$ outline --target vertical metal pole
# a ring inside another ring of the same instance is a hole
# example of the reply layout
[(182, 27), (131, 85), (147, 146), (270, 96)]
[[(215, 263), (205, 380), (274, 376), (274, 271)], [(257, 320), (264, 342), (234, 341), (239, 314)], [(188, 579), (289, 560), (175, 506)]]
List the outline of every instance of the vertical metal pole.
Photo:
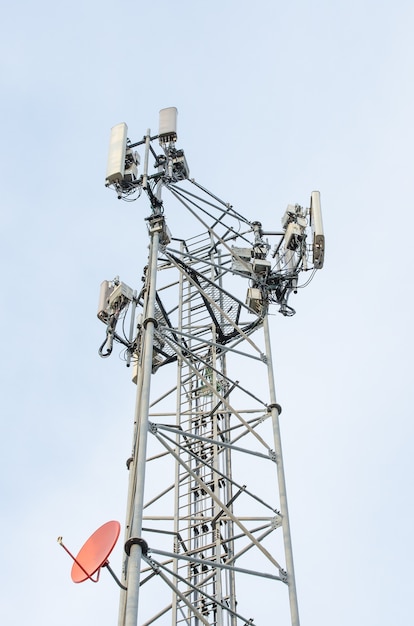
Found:
[[(177, 535), (180, 530), (180, 465), (176, 460), (175, 465), (174, 507), (174, 532), (177, 533), (174, 540), (177, 553), (179, 552), (178, 539)], [(180, 353), (177, 354), (177, 380), (176, 403), (176, 423), (177, 429), (181, 427), (181, 402), (183, 370), (183, 361)], [(184, 284), (183, 274), (180, 272), (179, 279), (178, 318), (178, 329), (181, 333), (183, 326), (183, 314)], [(177, 594), (173, 594), (172, 603), (172, 626), (177, 626), (177, 613), (178, 609)], [(174, 574), (178, 574), (179, 567), (178, 563), (178, 559), (175, 559), (173, 565)], [(183, 256), (184, 250), (184, 244), (182, 241), (180, 245), (181, 256)], [(177, 433), (176, 440), (177, 444), (179, 443), (180, 436)], [(177, 454), (181, 453), (177, 445), (176, 450)]]
[(142, 187), (144, 190), (147, 189), (148, 173), (148, 162), (149, 158), (150, 140), (150, 129), (147, 129), (147, 132), (145, 138), (145, 146), (144, 161), (143, 178)]
[[(213, 468), (214, 490), (219, 495), (219, 481), (217, 472), (219, 469), (218, 446), (214, 445), (213, 450)], [(221, 603), (223, 602), (222, 581), (222, 570), (216, 567), (215, 580), (215, 598)], [(212, 364), (212, 383), (215, 393), (218, 389), (217, 372), (216, 374), (217, 362), (216, 346), (212, 347), (211, 366)], [(214, 534), (215, 550), (217, 563), (221, 557), (221, 548), (219, 524), (213, 526), (212, 530)], [(215, 608), (216, 614), (215, 626), (223, 626), (223, 608), (217, 603)], [(213, 440), (219, 441), (217, 414), (215, 411), (211, 418), (213, 420), (212, 427)], [(220, 508), (216, 502), (213, 503), (214, 518), (220, 516)], [(217, 340), (214, 323), (212, 326), (212, 342), (215, 344)], [(214, 393), (212, 396), (212, 407), (216, 404), (220, 397)]]
[[(150, 400), (150, 382), (152, 370), (153, 344), (155, 321), (155, 302), (157, 267), (159, 243), (160, 222), (150, 222), (151, 235), (150, 246), (150, 259), (149, 274), (147, 286), (148, 292), (147, 305), (144, 313), (143, 328), (143, 372), (141, 396), (140, 400), (137, 404), (139, 414), (135, 416), (139, 427), (139, 433), (137, 457), (137, 461), (134, 468), (136, 489), (134, 497), (133, 514), (130, 537), (140, 538), (142, 530), (142, 515), (144, 496), (145, 472), (148, 429), (148, 416)], [(127, 592), (125, 614), (125, 626), (137, 626), (140, 576), (142, 550), (140, 544), (132, 544), (130, 551), (130, 555), (128, 563)], [(137, 393), (141, 392), (138, 387)]]
[(272, 418), (275, 450), (277, 465), (277, 472), (282, 520), (282, 527), (286, 562), (287, 574), (287, 578), (292, 626), (300, 626), (296, 587), (294, 570), (293, 555), (288, 510), (286, 488), (279, 422), (279, 409), (276, 400), (276, 396), (273, 367), (268, 317), (267, 311), (263, 323), (267, 362), (271, 412)]
[[(138, 292), (134, 291), (133, 298), (131, 305), (131, 317), (129, 337), (128, 337), (130, 344), (132, 341), (134, 332), (135, 320), (137, 302), (136, 297), (137, 299), (137, 293)], [(127, 367), (129, 367), (131, 362), (131, 353), (128, 349), (127, 355), (126, 362)]]
[[(132, 442), (131, 456), (128, 462), (128, 472), (129, 470), (126, 518), (124, 537), (124, 543), (130, 538), (131, 534), (132, 513), (133, 511), (135, 490), (136, 486), (135, 484), (136, 476), (134, 469), (137, 461), (137, 457), (139, 434), (139, 428), (138, 417), (140, 414), (140, 405), (142, 393), (142, 386), (143, 374), (142, 361), (143, 355), (136, 354), (137, 363), (136, 382), (136, 398), (134, 424)], [(118, 617), (118, 626), (125, 626), (125, 611), (127, 594), (125, 590), (121, 590)], [(127, 586), (128, 558), (125, 552), (124, 556), (121, 581), (124, 586)], [(148, 289), (144, 297), (144, 311), (147, 309)]]

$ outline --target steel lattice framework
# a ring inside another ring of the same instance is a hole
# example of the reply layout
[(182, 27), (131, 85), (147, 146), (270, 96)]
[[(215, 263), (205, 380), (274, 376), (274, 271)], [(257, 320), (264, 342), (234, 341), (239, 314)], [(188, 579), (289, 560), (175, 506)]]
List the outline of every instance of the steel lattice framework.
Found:
[[(232, 626), (278, 622), (274, 599), (287, 587), (292, 625), (299, 626), (299, 621), (279, 425), (280, 408), (276, 400), (268, 319), (269, 305), (275, 301), (286, 316), (294, 312), (287, 303), (290, 292), (297, 289), (299, 271), (321, 267), (321, 259), (306, 239), (306, 211), (297, 205), (289, 208), (282, 232), (265, 232), (259, 222), (249, 220), (190, 178), (183, 151), (175, 150), (175, 134), (161, 136), (162, 156), (155, 155), (149, 130), (141, 143), (126, 143), (125, 168), (138, 161), (131, 149), (142, 144), (146, 152), (142, 177), (121, 175), (107, 179), (121, 198), (144, 190), (150, 200), (151, 214), (148, 218), (149, 254), (139, 294), (118, 281), (104, 284), (99, 316), (107, 326), (107, 337), (100, 351), (103, 357), (111, 353), (114, 339), (124, 344), (128, 362), (132, 363), (137, 392), (132, 453), (128, 461), (129, 485), (122, 584), (118, 626), (148, 626), (152, 623), (193, 626)], [(128, 311), (132, 312), (130, 338), (117, 335), (116, 324)], [(156, 174), (148, 175), (148, 157), (152, 153), (156, 160)], [(267, 237), (275, 239), (273, 253)]]

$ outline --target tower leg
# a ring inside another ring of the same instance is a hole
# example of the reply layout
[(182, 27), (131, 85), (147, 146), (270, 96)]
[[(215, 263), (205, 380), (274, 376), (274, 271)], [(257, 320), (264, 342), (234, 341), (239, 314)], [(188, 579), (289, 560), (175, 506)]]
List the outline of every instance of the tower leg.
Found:
[(269, 387), (275, 450), (277, 465), (277, 472), (282, 522), (283, 537), (287, 572), (287, 580), (289, 591), (289, 597), (292, 626), (300, 626), (294, 567), (287, 498), (286, 486), (283, 461), (279, 420), (280, 411), (277, 404), (274, 377), (270, 336), (268, 318), (268, 314), (266, 313), (263, 324), (267, 362)]

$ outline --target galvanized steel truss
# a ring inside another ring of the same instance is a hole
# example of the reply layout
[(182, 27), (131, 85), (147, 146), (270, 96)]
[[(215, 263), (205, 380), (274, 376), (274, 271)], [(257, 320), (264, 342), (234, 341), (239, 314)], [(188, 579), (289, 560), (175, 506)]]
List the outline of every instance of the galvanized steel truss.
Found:
[[(234, 251), (236, 246), (254, 247), (254, 226), (230, 207), (192, 181), (188, 186), (165, 183), (175, 206), (185, 207), (185, 220), (198, 221), (199, 235), (178, 239), (167, 237), (162, 212), (149, 220), (150, 250), (141, 297), (142, 319), (134, 350), (138, 390), (133, 449), (129, 465), (130, 481), (126, 537), (131, 553), (125, 558), (123, 581), (129, 588), (139, 583), (140, 620), (143, 626), (155, 624), (231, 626), (254, 623), (255, 612), (266, 600), (257, 593), (238, 595), (239, 579), (268, 579), (289, 589), (292, 624), (299, 625), (279, 429), (280, 407), (276, 404), (268, 323), (268, 300), (264, 288), (261, 308), (254, 310), (246, 305), (244, 297), (248, 283), (242, 261)], [(120, 625), (128, 624), (128, 592), (121, 591)], [(131, 554), (135, 550), (135, 564), (141, 560), (142, 572), (131, 576)], [(274, 609), (272, 597), (268, 597), (269, 615)]]

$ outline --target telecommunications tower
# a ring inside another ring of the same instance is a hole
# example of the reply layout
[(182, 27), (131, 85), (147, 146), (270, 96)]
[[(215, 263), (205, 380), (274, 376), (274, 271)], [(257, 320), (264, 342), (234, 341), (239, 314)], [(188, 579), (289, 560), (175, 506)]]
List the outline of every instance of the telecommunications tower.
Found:
[(176, 146), (177, 110), (173, 107), (161, 110), (159, 132), (153, 137), (148, 129), (142, 141), (130, 142), (125, 122), (114, 126), (111, 131), (106, 186), (114, 188), (119, 199), (132, 200), (144, 195), (150, 203), (145, 219), (149, 238), (149, 257), (143, 260), (142, 283), (136, 291), (118, 279), (102, 282), (98, 316), (106, 326), (106, 335), (99, 354), (109, 357), (115, 343), (120, 343), (137, 389), (132, 448), (128, 461), (129, 481), (118, 626), (148, 626), (152, 624), (179, 626), (225, 626), (282, 624), (279, 609), (284, 603), (292, 626), (299, 625), (294, 569), (279, 424), (281, 409), (276, 398), (268, 317), (272, 304), (286, 317), (295, 314), (288, 297), (301, 288), (299, 273), (309, 272), (307, 281), (323, 266), (324, 245), (319, 192), (312, 192), (309, 207), (289, 205), (283, 216), (281, 228), (252, 221), (191, 178), (184, 151)]

